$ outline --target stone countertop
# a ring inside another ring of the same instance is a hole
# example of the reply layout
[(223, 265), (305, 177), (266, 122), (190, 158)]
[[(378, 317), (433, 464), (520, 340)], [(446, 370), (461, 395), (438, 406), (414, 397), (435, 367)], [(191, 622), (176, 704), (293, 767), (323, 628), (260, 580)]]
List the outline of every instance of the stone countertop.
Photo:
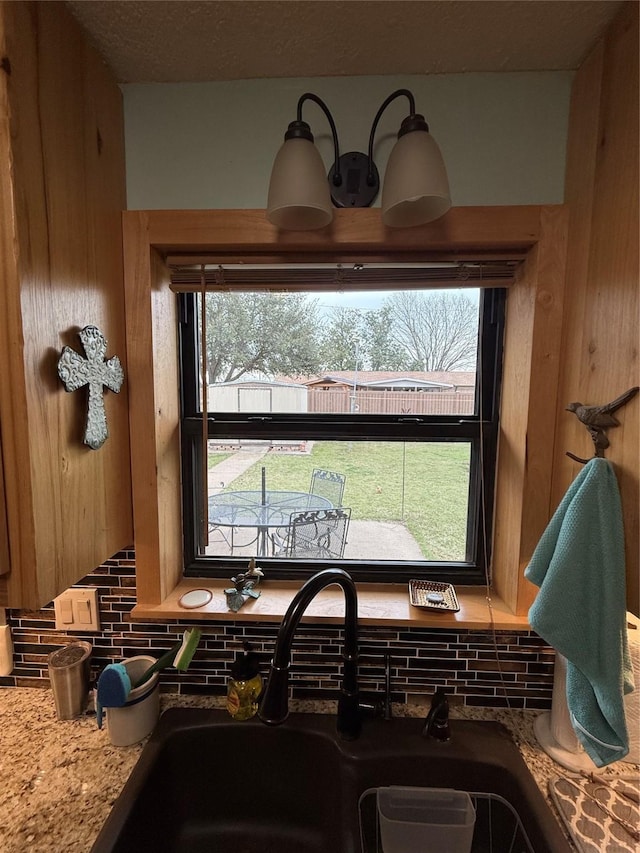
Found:
[[(47, 689), (25, 688), (0, 688), (0, 777), (3, 783), (0, 789), (0, 849), (5, 853), (88, 853), (101, 827), (142, 751), (145, 741), (125, 748), (111, 746), (106, 728), (98, 731), (94, 713), (71, 721), (56, 720), (52, 692)], [(452, 709), (451, 718), (490, 719), (503, 723), (512, 733), (535, 779), (546, 796), (549, 779), (562, 771), (537, 745), (531, 728), (537, 712), (525, 711), (499, 711), (461, 707)], [(183, 696), (165, 693), (161, 698), (161, 707), (222, 707), (222, 697)], [(291, 702), (291, 710), (301, 712), (334, 712), (334, 702)], [(393, 706), (396, 716), (426, 716), (426, 709), (419, 706)]]

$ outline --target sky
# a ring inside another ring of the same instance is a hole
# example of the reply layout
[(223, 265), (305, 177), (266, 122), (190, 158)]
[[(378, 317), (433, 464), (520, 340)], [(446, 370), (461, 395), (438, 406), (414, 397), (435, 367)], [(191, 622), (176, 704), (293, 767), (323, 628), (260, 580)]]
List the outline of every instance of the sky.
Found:
[(314, 295), (312, 298), (317, 299), (320, 307), (335, 308), (350, 308), (362, 310), (369, 310), (381, 308), (384, 300), (392, 294), (392, 291), (353, 291), (343, 292), (328, 292)]
[[(375, 310), (381, 308), (385, 299), (392, 295), (394, 291), (374, 290), (366, 291), (348, 291), (326, 292), (310, 295), (312, 299), (317, 300), (319, 306), (326, 309), (337, 308), (350, 308), (362, 310)], [(475, 289), (460, 289), (450, 288), (449, 292), (466, 293), (472, 300), (477, 301), (479, 291)]]

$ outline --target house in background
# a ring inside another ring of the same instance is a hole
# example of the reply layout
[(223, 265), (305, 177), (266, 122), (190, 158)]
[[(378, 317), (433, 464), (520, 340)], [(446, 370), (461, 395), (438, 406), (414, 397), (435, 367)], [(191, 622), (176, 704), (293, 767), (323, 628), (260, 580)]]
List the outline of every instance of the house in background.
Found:
[(356, 411), (383, 414), (397, 413), (430, 414), (469, 414), (473, 412), (475, 389), (475, 373), (459, 371), (445, 372), (401, 372), (356, 370), (350, 371), (333, 371), (304, 381), (309, 393), (309, 412), (343, 412)]

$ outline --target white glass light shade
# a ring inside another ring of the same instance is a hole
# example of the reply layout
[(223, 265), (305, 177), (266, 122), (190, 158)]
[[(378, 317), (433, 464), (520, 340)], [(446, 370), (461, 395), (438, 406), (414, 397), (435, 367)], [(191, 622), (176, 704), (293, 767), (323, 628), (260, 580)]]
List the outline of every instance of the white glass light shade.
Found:
[(413, 131), (399, 137), (390, 155), (385, 173), (381, 204), (383, 224), (390, 227), (408, 227), (428, 223), (444, 215), (451, 206), (449, 186), (445, 165), (439, 147), (431, 135), (424, 131)]
[(277, 153), (272, 170), (268, 194), (267, 219), (278, 228), (289, 230), (312, 230), (324, 227), (332, 221), (333, 211), (328, 180), (323, 161), (316, 147), (311, 141), (297, 138), (286, 140)]

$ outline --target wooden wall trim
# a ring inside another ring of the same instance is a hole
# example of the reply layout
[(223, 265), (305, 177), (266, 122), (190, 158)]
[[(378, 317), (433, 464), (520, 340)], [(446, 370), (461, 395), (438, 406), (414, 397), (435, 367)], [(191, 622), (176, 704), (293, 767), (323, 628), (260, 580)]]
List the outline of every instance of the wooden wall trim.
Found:
[(127, 272), (125, 301), (127, 322), (129, 379), (131, 389), (130, 428), (132, 443), (131, 459), (136, 558), (136, 564), (142, 568), (137, 577), (137, 595), (139, 603), (157, 603), (163, 600), (176, 585), (182, 573), (182, 542), (180, 484), (180, 457), (176, 320), (175, 298), (169, 288), (168, 274), (161, 257), (149, 244), (148, 217), (143, 213), (126, 214), (124, 233), (124, 259)]
[(495, 590), (517, 615), (526, 615), (537, 589), (524, 578), (524, 571), (550, 516), (557, 385), (560, 372), (560, 339), (563, 311), (566, 245), (568, 217), (565, 209), (542, 208), (540, 219), (540, 240), (530, 253), (520, 275), (508, 293), (496, 501), (492, 580)]
[(559, 377), (561, 372), (561, 337), (564, 303), (568, 217), (566, 208), (548, 209), (541, 210), (541, 230), (536, 259), (536, 280), (532, 287), (535, 293), (531, 361), (531, 381), (528, 404), (527, 451), (527, 480), (524, 490), (526, 501), (522, 526), (521, 561), (528, 561), (551, 515), (551, 485), (555, 444), (555, 415)]
[(155, 389), (155, 404), (156, 466), (158, 481), (160, 539), (160, 564), (163, 568), (160, 578), (162, 600), (168, 595), (182, 577), (183, 555), (181, 468), (178, 337), (177, 306), (175, 296), (170, 290), (170, 278), (167, 268), (155, 249), (152, 255), (152, 269), (153, 361)]
[(455, 209), (439, 220), (424, 226), (407, 229), (390, 229), (383, 226), (377, 209), (342, 209), (334, 211), (334, 219), (331, 225), (319, 231), (295, 232), (281, 232), (267, 221), (264, 210), (160, 211), (147, 211), (150, 243), (164, 254), (172, 252), (212, 252), (283, 253), (296, 252), (329, 254), (335, 252), (357, 251), (369, 253), (408, 252), (446, 252), (499, 250), (504, 251), (526, 250), (537, 241), (539, 232), (539, 206), (521, 206), (517, 207), (467, 207)]

